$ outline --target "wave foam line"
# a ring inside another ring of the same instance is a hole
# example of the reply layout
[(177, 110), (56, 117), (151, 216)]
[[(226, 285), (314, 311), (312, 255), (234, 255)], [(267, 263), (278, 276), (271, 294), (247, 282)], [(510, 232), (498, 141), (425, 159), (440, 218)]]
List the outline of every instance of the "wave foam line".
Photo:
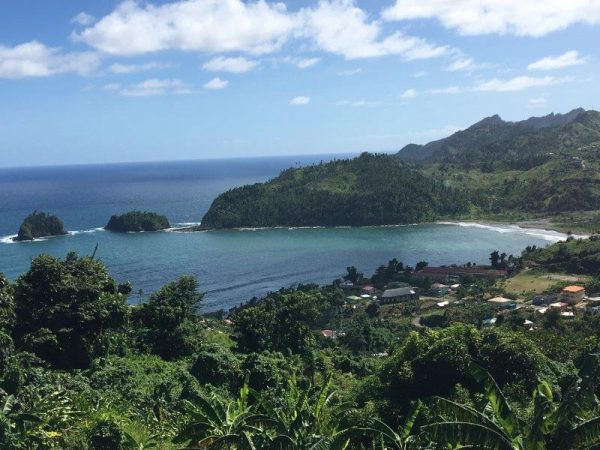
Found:
[[(542, 239), (551, 242), (556, 242), (568, 239), (568, 234), (552, 230), (533, 228), (527, 228), (516, 225), (487, 224), (472, 222), (437, 222), (438, 224), (445, 225), (450, 225), (462, 227), (469, 227), (489, 230), (500, 233), (519, 233), (528, 235)], [(588, 237), (583, 235), (572, 235), (576, 238), (583, 238)]]
[(91, 229), (86, 230), (82, 230), (68, 231), (69, 236), (70, 235), (87, 234), (92, 233), (105, 231), (106, 230), (102, 227), (100, 227)]
[(11, 235), (0, 237), (0, 243), (9, 244), (17, 243), (13, 239), (17, 237), (16, 233), (15, 235)]

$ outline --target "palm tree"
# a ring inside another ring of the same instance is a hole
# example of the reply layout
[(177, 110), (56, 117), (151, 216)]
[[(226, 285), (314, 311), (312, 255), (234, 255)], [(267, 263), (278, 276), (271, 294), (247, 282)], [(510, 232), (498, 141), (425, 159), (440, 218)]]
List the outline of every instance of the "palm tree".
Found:
[(594, 444), (600, 443), (600, 416), (573, 425), (564, 420), (570, 415), (570, 421), (579, 416), (573, 414), (578, 401), (586, 394), (579, 389), (580, 394), (557, 405), (553, 401), (553, 394), (547, 382), (540, 382), (533, 393), (533, 413), (531, 422), (527, 423), (517, 418), (497, 384), (488, 372), (478, 366), (472, 365), (472, 372), (476, 379), (483, 384), (486, 397), (488, 401), (483, 413), (469, 406), (462, 405), (447, 399), (436, 397), (434, 404), (434, 409), (442, 420), (423, 426), (421, 431), (435, 442), (470, 448), (509, 450), (538, 450), (587, 448)]
[(248, 401), (249, 388), (246, 381), (240, 390), (238, 398), (234, 401), (225, 401), (215, 396), (207, 398), (198, 395), (193, 401), (186, 401), (192, 420), (176, 438), (174, 442), (189, 442), (187, 449), (227, 449), (236, 450), (257, 448), (255, 440), (265, 434), (261, 424), (268, 421), (268, 417), (257, 413), (255, 405), (250, 405)]

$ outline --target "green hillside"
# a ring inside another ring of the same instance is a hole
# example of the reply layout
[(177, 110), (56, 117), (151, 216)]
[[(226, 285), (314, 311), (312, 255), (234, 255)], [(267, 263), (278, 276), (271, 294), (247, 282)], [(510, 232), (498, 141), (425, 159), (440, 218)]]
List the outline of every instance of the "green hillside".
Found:
[(201, 222), (204, 228), (224, 228), (239, 227), (368, 225), (422, 222), (466, 213), (468, 209), (468, 198), (462, 190), (447, 187), (444, 182), (425, 176), (398, 159), (383, 155), (364, 154), (352, 160), (340, 160), (298, 169), (288, 169), (269, 182), (236, 188), (218, 196)]
[(376, 155), (364, 154), (357, 158), (286, 170), (269, 182), (235, 189), (218, 196), (202, 221), (202, 228), (293, 226), (377, 225), (422, 222), (445, 218), (504, 218), (519, 219), (554, 216), (567, 213), (600, 210), (600, 112), (577, 109), (568, 113), (528, 119), (520, 122), (506, 122), (497, 116), (489, 117), (447, 138), (421, 146), (412, 143), (395, 155)]

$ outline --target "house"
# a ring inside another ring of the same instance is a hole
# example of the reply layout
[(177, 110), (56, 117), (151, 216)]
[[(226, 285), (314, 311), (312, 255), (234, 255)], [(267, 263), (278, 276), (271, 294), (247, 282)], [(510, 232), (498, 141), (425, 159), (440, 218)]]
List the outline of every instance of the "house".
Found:
[(584, 300), (585, 294), (585, 288), (581, 286), (571, 285), (566, 287), (562, 289), (560, 297), (563, 302), (573, 305), (579, 303)]
[(429, 294), (434, 296), (439, 297), (446, 295), (450, 293), (450, 287), (447, 285), (439, 283), (434, 283), (431, 287), (429, 291)]
[(336, 330), (327, 329), (323, 329), (325, 330), (322, 330), (322, 335), (327, 338), (336, 338), (338, 334)]
[(549, 305), (550, 308), (561, 309), (563, 309), (569, 306), (569, 304), (562, 302), (556, 302)]
[(385, 290), (380, 298), (380, 302), (383, 304), (396, 303), (404, 301), (413, 300), (418, 300), (419, 296), (415, 289), (408, 287), (401, 287), (403, 288), (389, 289)]
[(365, 294), (373, 295), (376, 291), (375, 287), (374, 287), (370, 285), (367, 285), (362, 287), (362, 293)]
[(492, 277), (497, 278), (507, 278), (508, 272), (503, 269), (493, 269), (482, 267), (472, 266), (474, 267), (455, 267), (449, 266), (447, 267), (426, 267), (419, 271), (412, 274), (413, 277), (424, 279), (429, 279), (433, 281), (440, 282), (458, 281), (463, 277), (469, 276), (476, 278), (488, 278)]
[(514, 302), (514, 300), (502, 297), (495, 297), (487, 300), (488, 302), (503, 306), (507, 306)]

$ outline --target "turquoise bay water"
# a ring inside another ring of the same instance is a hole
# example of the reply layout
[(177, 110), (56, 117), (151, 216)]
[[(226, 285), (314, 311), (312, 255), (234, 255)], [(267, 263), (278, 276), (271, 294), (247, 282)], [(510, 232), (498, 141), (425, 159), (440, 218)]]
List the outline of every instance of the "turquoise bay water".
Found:
[[(147, 294), (182, 274), (196, 275), (206, 296), (203, 310), (227, 309), (251, 298), (299, 282), (327, 283), (343, 275), (346, 266), (354, 265), (367, 274), (394, 257), (410, 265), (423, 260), (435, 265), (467, 262), (486, 263), (490, 252), (496, 249), (517, 255), (527, 245), (545, 245), (560, 238), (560, 234), (502, 226), (475, 226), (468, 224), (432, 224), (390, 227), (239, 230), (190, 233), (170, 232), (119, 234), (99, 230), (112, 214), (135, 208), (152, 210), (167, 215), (172, 224), (198, 222), (217, 194), (236, 185), (266, 180), (285, 168), (298, 163), (306, 164), (331, 157), (271, 158), (181, 162), (0, 170), (0, 261), (0, 270), (12, 279), (26, 271), (32, 258), (41, 253), (63, 257), (70, 250), (89, 255), (98, 243), (97, 257), (104, 261), (117, 281), (131, 281), (135, 291), (142, 289)], [(34, 209), (45, 210), (59, 215), (73, 235), (26, 243), (10, 243), (8, 236), (15, 233), (22, 218)]]

